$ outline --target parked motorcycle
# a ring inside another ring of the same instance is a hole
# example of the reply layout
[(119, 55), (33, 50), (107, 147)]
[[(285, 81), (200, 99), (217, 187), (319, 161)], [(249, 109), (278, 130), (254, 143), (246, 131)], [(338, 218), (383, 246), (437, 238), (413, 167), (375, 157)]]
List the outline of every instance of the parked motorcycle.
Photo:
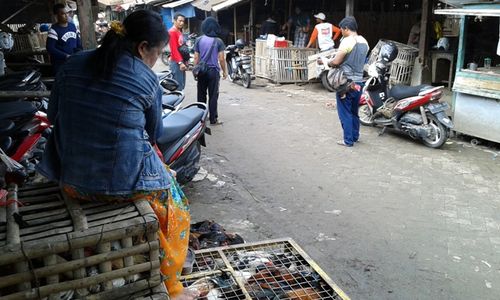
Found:
[(359, 115), (361, 124), (368, 126), (378, 125), (383, 127), (381, 134), (388, 128), (392, 128), (404, 133), (415, 139), (421, 140), (424, 145), (433, 148), (439, 148), (445, 143), (454, 125), (445, 112), (449, 107), (447, 103), (440, 103), (439, 100), (442, 96), (442, 86), (436, 87), (428, 85), (411, 86), (397, 85), (389, 88), (389, 64), (397, 57), (398, 48), (392, 43), (388, 43), (381, 48), (378, 61), (369, 66), (368, 72), (370, 77), (366, 83), (360, 100)]
[[(182, 184), (191, 181), (198, 171), (201, 154), (201, 146), (206, 146), (205, 139), (205, 133), (210, 134), (210, 130), (206, 126), (206, 122), (208, 115), (208, 108), (206, 104), (197, 102), (180, 109), (179, 97), (176, 104), (168, 104), (163, 101), (163, 114), (162, 118), (163, 126), (163, 135), (157, 139), (157, 145), (161, 152), (165, 163), (172, 169), (177, 172), (177, 181)], [(162, 78), (161, 85), (163, 88), (172, 92), (178, 87), (178, 84), (173, 78)]]
[(22, 181), (35, 173), (35, 166), (41, 159), (45, 145), (46, 139), (50, 133), (50, 124), (45, 113), (37, 110), (33, 103), (25, 101), (8, 102), (0, 103), (0, 147), (2, 150), (2, 161), (8, 165), (7, 160), (14, 161), (25, 167), (21, 170), (16, 170), (17, 175), (16, 178), (25, 177)]
[(245, 88), (250, 88), (251, 85), (252, 75), (251, 57), (246, 55), (240, 55), (240, 51), (245, 47), (245, 42), (240, 39), (235, 42), (235, 45), (231, 45), (227, 46), (225, 50), (226, 56), (226, 60), (228, 68), (228, 77), (231, 82), (235, 82), (240, 80)]

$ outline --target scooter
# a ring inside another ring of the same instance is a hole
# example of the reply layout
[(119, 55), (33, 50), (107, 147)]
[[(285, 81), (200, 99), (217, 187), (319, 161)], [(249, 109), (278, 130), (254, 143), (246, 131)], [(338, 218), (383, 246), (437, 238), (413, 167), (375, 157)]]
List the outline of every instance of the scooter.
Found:
[(360, 122), (366, 126), (378, 125), (383, 127), (381, 133), (382, 135), (388, 127), (404, 133), (415, 139), (421, 140), (424, 145), (433, 148), (440, 148), (446, 141), (454, 125), (445, 112), (449, 107), (447, 103), (440, 103), (439, 100), (442, 96), (442, 86), (436, 87), (428, 85), (411, 86), (397, 85), (389, 88), (389, 64), (397, 56), (397, 48), (394, 44), (389, 46), (395, 48), (396, 54), (389, 57), (382, 57), (369, 66), (368, 73), (370, 77), (365, 84), (360, 100), (359, 113)]
[(235, 45), (231, 45), (227, 46), (225, 50), (227, 66), (228, 66), (228, 77), (231, 82), (235, 82), (240, 80), (245, 88), (250, 88), (251, 85), (252, 75), (251, 57), (246, 55), (240, 55), (240, 51), (244, 48), (245, 44), (243, 40), (237, 40)]
[[(206, 127), (206, 122), (208, 115), (208, 108), (206, 104), (198, 102), (189, 105), (181, 109), (179, 102), (176, 106), (163, 103), (163, 114), (162, 118), (163, 126), (163, 134), (157, 140), (156, 144), (162, 154), (164, 162), (177, 173), (177, 181), (182, 184), (191, 181), (198, 171), (201, 154), (201, 146), (206, 146), (205, 137), (205, 133), (210, 134), (210, 129)], [(174, 92), (178, 84), (173, 78), (164, 78), (160, 83), (163, 88)]]

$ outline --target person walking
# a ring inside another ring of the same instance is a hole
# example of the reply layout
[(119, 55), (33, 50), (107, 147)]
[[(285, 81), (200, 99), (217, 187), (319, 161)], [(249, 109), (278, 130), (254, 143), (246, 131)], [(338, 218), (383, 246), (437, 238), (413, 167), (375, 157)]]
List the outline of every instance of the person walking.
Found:
[(174, 22), (172, 27), (169, 31), (170, 39), (169, 44), (171, 53), (170, 60), (170, 69), (173, 75), (173, 77), (179, 84), (179, 90), (183, 90), (185, 87), (186, 78), (185, 75), (187, 69), (187, 65), (178, 49), (184, 44), (184, 40), (182, 31), (185, 21), (185, 16), (179, 13), (175, 13), (173, 20)]
[(83, 49), (81, 43), (80, 34), (75, 25), (75, 24), (68, 21), (68, 12), (64, 4), (59, 3), (54, 5), (53, 12), (56, 18), (56, 23), (51, 26), (48, 33), (46, 43), (46, 49), (49, 54), (54, 74), (56, 75), (60, 67), (65, 63), (69, 56)]
[(309, 42), (305, 48), (309, 48), (315, 45), (316, 40), (319, 47), (320, 51), (326, 51), (334, 48), (335, 44), (335, 40), (339, 38), (341, 34), (341, 30), (337, 27), (326, 21), (326, 15), (321, 12), (313, 16), (316, 18), (317, 25), (315, 25), (314, 29), (311, 35)]
[(190, 222), (189, 204), (181, 189), (155, 150), (155, 141), (163, 133), (161, 93), (157, 75), (151, 70), (168, 41), (168, 33), (159, 14), (150, 10), (138, 10), (127, 16), (123, 23), (112, 21), (110, 31), (103, 37), (102, 46), (95, 50), (81, 52), (72, 56), (59, 70), (51, 93), (47, 116), (54, 128), (48, 140), (42, 160), (37, 166), (37, 170), (50, 180), (58, 181), (64, 194), (68, 197), (80, 201), (131, 202), (142, 199), (148, 200), (158, 219), (159, 225), (158, 235), (161, 257), (160, 269), (165, 279), (165, 284), (172, 300), (196, 300), (196, 296), (185, 290), (179, 279), (187, 253)]
[(368, 42), (361, 36), (357, 34), (358, 27), (355, 17), (349, 16), (343, 19), (339, 24), (343, 37), (336, 55), (328, 64), (330, 67), (341, 68), (347, 80), (347, 86), (346, 91), (337, 91), (336, 97), (337, 99), (337, 108), (339, 117), (343, 130), (343, 139), (336, 143), (342, 146), (352, 147), (359, 139), (359, 121), (358, 110), (362, 84), (364, 63), (369, 50)]
[(201, 61), (205, 62), (208, 67), (208, 71), (197, 78), (197, 98), (198, 102), (207, 103), (207, 90), (208, 94), (209, 117), (211, 125), (218, 125), (222, 124), (218, 117), (218, 103), (220, 79), (220, 74), (221, 68), (223, 73), (223, 79), (227, 79), (227, 71), (224, 56), (224, 52), (225, 46), (221, 39), (217, 37), (220, 30), (220, 26), (214, 17), (208, 17), (203, 22), (201, 26), (203, 35), (196, 40), (194, 48), (195, 50), (194, 62), (195, 66)]

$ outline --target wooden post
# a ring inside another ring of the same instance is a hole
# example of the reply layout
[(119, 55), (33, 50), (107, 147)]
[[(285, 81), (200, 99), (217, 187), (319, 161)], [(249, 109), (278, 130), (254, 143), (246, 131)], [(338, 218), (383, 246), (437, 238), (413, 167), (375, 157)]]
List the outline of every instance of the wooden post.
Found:
[(234, 6), (233, 9), (233, 18), (234, 22), (233, 26), (234, 24), (233, 30), (234, 28), (234, 44), (237, 39), (237, 15), (236, 6)]
[(345, 15), (348, 16), (353, 16), (354, 10), (354, 0), (346, 0), (346, 11)]
[(427, 0), (422, 0), (422, 6), (421, 23), (420, 27), (419, 48), (419, 59), (420, 59), (423, 64), (426, 52), (427, 33), (429, 10), (429, 1)]
[[(288, 21), (292, 14), (292, 10), (293, 0), (290, 0), (289, 3), (288, 15), (285, 19), (285, 22), (289, 23), (288, 22)], [(291, 35), (290, 37), (291, 31), (291, 30), (290, 26), (287, 26), (287, 40), (291, 40)]]
[(250, 0), (250, 14), (249, 18), (250, 34), (249, 40), (252, 41), (254, 37), (254, 0)]
[(418, 57), (415, 62), (414, 69), (412, 74), (412, 78), (411, 85), (417, 85), (422, 84), (423, 80), (426, 60), (425, 58), (426, 54), (427, 32), (429, 11), (429, 0), (422, 0), (422, 4), (421, 23), (420, 27), (419, 48), (419, 53)]
[(92, 10), (91, 1), (87, 0), (76, 0), (77, 4), (78, 13), (78, 17), (80, 26), (82, 45), (84, 49), (92, 49), (96, 48), (96, 41), (94, 23), (92, 14)]

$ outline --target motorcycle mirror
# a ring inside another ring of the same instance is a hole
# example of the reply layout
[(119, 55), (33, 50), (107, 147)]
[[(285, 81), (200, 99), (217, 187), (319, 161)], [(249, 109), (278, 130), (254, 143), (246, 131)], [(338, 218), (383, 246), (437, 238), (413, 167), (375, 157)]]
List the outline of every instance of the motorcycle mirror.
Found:
[(171, 78), (166, 78), (161, 81), (160, 84), (163, 88), (169, 91), (176, 91), (179, 86), (178, 82), (175, 79)]

